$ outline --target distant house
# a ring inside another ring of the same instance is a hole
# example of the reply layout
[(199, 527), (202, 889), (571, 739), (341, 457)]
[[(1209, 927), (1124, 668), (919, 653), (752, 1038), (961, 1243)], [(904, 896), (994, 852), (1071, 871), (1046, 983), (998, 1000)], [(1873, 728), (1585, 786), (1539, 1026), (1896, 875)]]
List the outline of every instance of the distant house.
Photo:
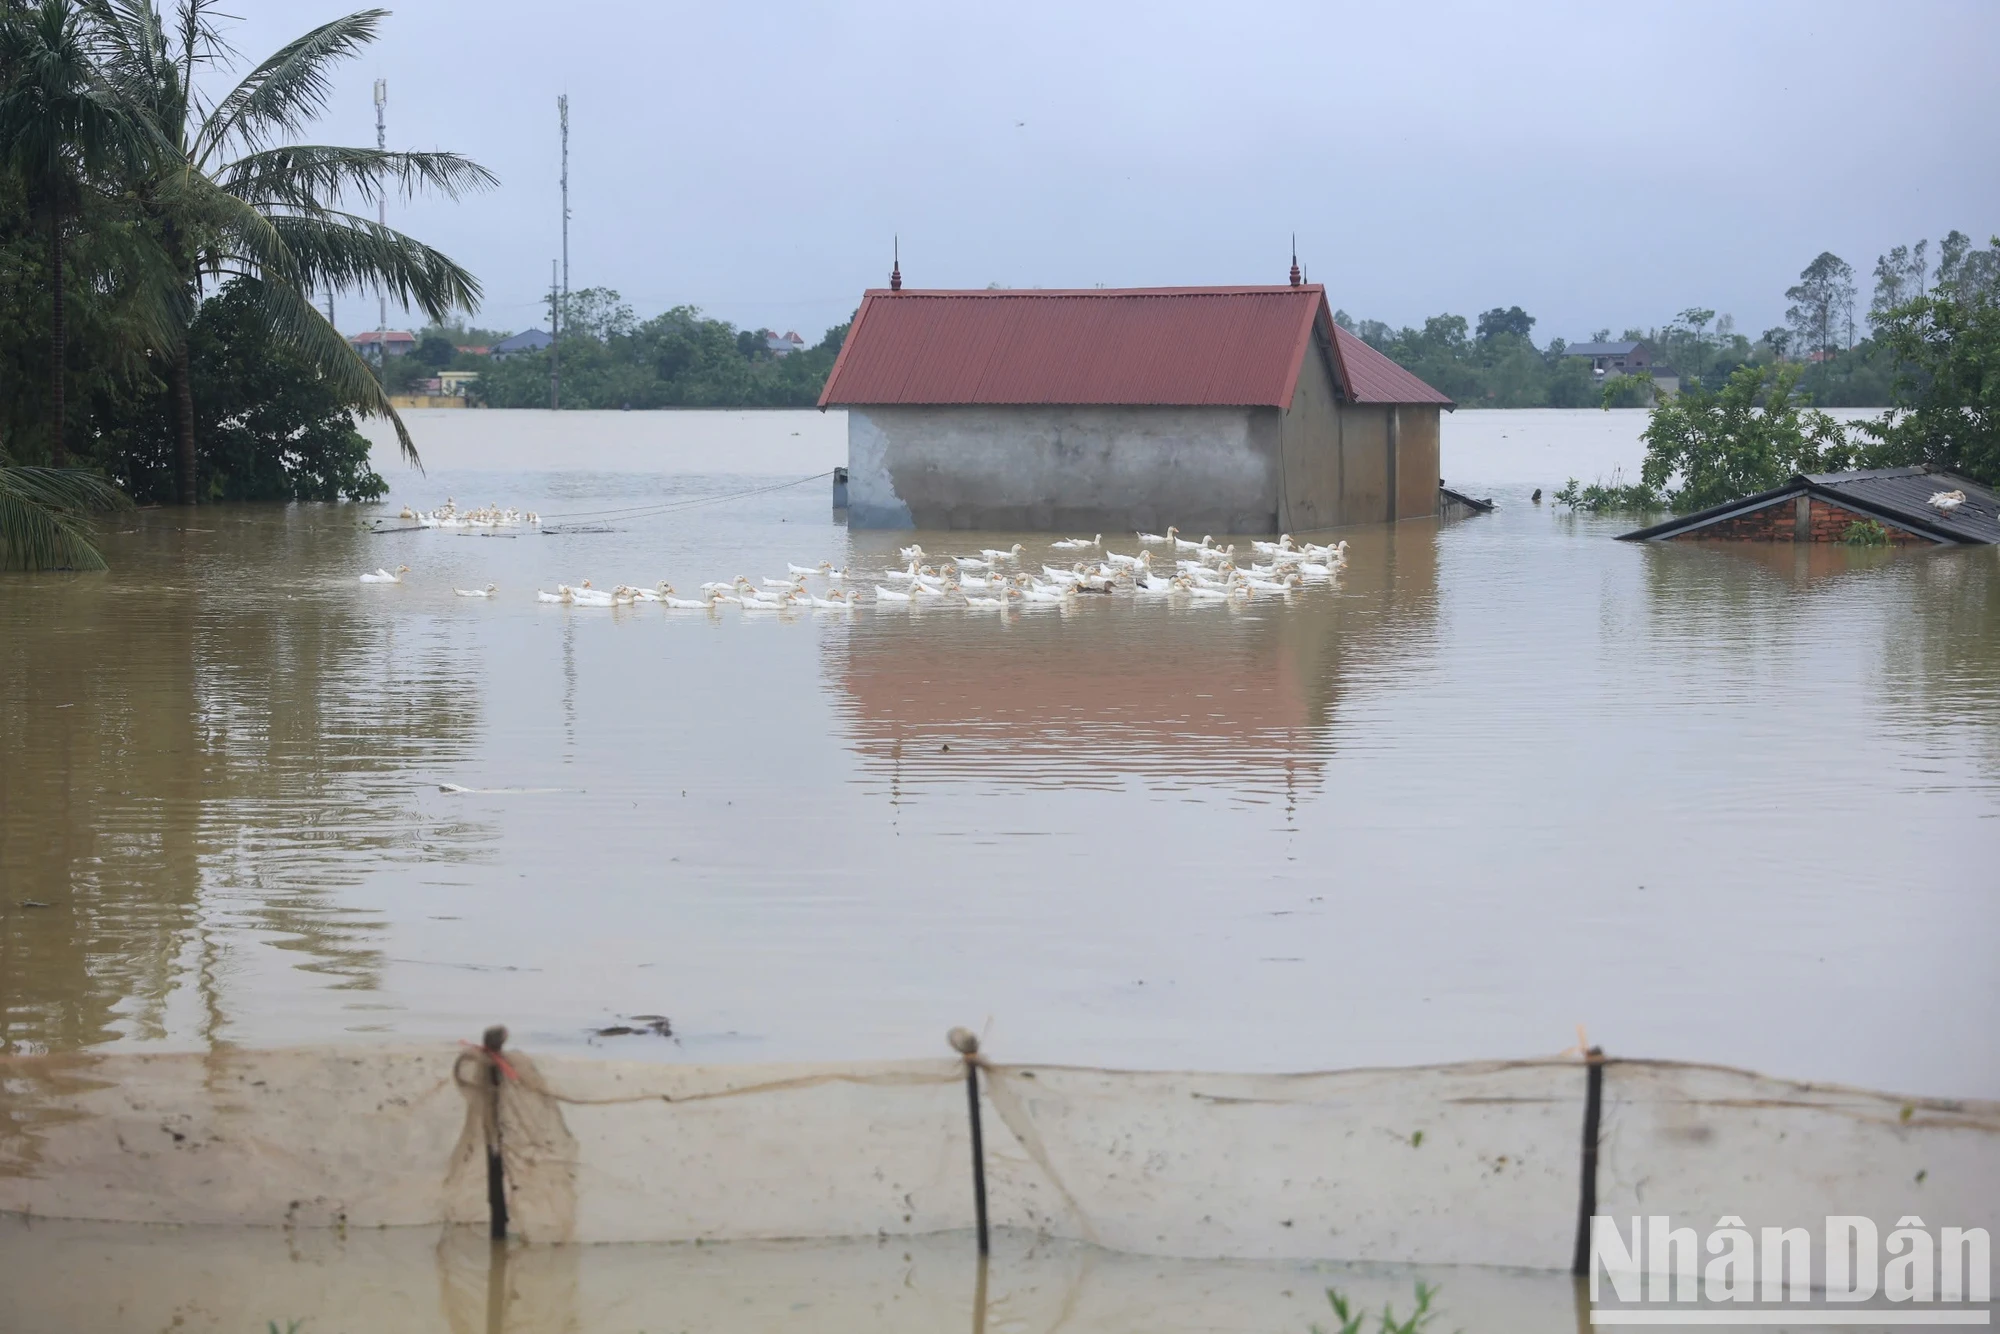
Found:
[(1783, 486), (1623, 535), (1622, 540), (1660, 541), (1699, 540), (1836, 543), (1846, 541), (1851, 525), (1871, 521), (1881, 526), (1891, 545), (1991, 544), (2000, 541), (2000, 504), (1993, 492), (1954, 474), (1918, 466), (1795, 476)]
[(806, 344), (798, 333), (790, 332), (780, 335), (766, 331), (765, 349), (774, 357), (783, 357), (797, 351), (805, 350)]
[(1571, 344), (1565, 348), (1565, 356), (1590, 358), (1592, 372), (1600, 378), (1621, 374), (1636, 375), (1652, 372), (1655, 358), (1654, 350), (1645, 341), (1620, 341), (1616, 342), (1591, 342)]
[(551, 345), (554, 340), (550, 334), (538, 328), (533, 328), (500, 341), (491, 347), (490, 354), (495, 360), (503, 360), (513, 355), (543, 350)]
[(1438, 515), (1440, 415), (1452, 401), (1335, 323), (1323, 290), (1293, 268), (1289, 285), (1147, 289), (903, 290), (898, 268), (889, 287), (866, 292), (818, 404), (847, 411), (848, 521), (851, 527), (1091, 532), (1184, 526), (1188, 533), (1279, 533)]
[(394, 357), (406, 355), (415, 349), (417, 339), (413, 333), (406, 331), (368, 331), (349, 336), (348, 342), (365, 356), (373, 357), (383, 355)]

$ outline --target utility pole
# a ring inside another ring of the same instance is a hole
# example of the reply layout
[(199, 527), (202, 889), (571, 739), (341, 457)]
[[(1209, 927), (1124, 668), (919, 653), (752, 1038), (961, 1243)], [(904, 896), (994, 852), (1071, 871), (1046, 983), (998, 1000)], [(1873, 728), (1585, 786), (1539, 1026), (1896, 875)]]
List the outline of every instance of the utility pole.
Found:
[[(388, 98), (386, 79), (377, 78), (374, 84), (374, 101), (376, 110), (378, 151), (386, 152), (386, 124), (385, 111)], [(379, 303), (377, 357), (379, 366), (386, 366), (387, 303), (386, 289), (378, 286)], [(385, 173), (378, 199), (378, 222), (386, 230), (386, 208), (387, 186)]]
[(558, 275), (558, 261), (552, 259), (550, 304), (551, 308), (552, 340), (550, 345), (551, 361), (550, 410), (559, 410), (559, 344), (560, 322), (560, 289)]

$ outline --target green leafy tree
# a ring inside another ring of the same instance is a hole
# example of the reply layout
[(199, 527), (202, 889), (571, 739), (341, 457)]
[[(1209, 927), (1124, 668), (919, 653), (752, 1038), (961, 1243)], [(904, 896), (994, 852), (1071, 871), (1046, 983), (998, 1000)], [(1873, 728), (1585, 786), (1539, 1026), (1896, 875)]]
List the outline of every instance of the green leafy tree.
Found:
[(1643, 436), (1648, 446), (1641, 477), (1645, 486), (1665, 495), (1675, 511), (1697, 510), (1777, 487), (1796, 473), (1837, 470), (1849, 466), (1854, 453), (1840, 424), (1795, 392), (1801, 369), (1795, 365), (1753, 366), (1740, 367), (1717, 393), (1697, 382), (1655, 407)]
[(1941, 242), (1936, 285), (1961, 299), (1982, 294), (2000, 299), (2000, 246), (1990, 246), (1984, 250), (1977, 249), (1967, 235), (1954, 229)]
[[(255, 279), (238, 278), (205, 302), (188, 332), (190, 396), (198, 439), (197, 474), (200, 501), (323, 501), (376, 498), (387, 485), (370, 467), (368, 441), (357, 432), (351, 408), (331, 384), (270, 326), (269, 304)], [(104, 404), (97, 415), (104, 428), (97, 445), (103, 466), (132, 497), (147, 502), (169, 502), (178, 494), (177, 435), (165, 407), (170, 389), (156, 380), (150, 391)]]
[(1913, 246), (1896, 245), (1885, 255), (1878, 256), (1875, 274), (1876, 285), (1869, 313), (1870, 324), (1878, 323), (1892, 312), (1925, 292), (1928, 278), (1927, 240), (1920, 240)]
[[(1894, 409), (1876, 421), (1858, 424), (1867, 441), (1862, 457), (1869, 466), (1903, 466), (1924, 463), (1954, 471), (1990, 486), (2000, 485), (2000, 298), (1970, 285), (1941, 285), (1934, 291), (1887, 312), (1877, 326), (1876, 339), (1897, 367), (1894, 383)], [(2000, 237), (1990, 252), (2000, 262)]]
[(457, 356), (456, 348), (450, 337), (434, 329), (426, 329), (419, 337), (411, 356), (416, 363), (430, 370), (441, 370), (451, 365)]
[(68, 334), (65, 304), (65, 232), (78, 211), (79, 199), (122, 158), (137, 151), (141, 130), (110, 95), (89, 55), (86, 13), (74, 0), (43, 0), (37, 5), (15, 9), (0, 17), (0, 66), (4, 66), (8, 85), (0, 101), (0, 148), (26, 184), (31, 207), (45, 219), (51, 308), (48, 428), (50, 460), (58, 469), (66, 465), (66, 379)]
[(119, 108), (146, 128), (147, 151), (129, 187), (160, 236), (164, 260), (159, 276), (164, 302), (179, 313), (178, 334), (159, 350), (166, 361), (176, 432), (177, 500), (192, 505), (199, 489), (188, 332), (206, 289), (234, 278), (254, 278), (271, 338), (311, 365), (346, 405), (391, 420), (406, 459), (418, 463), (415, 447), (374, 372), (313, 305), (309, 292), (377, 287), (436, 322), (476, 307), (480, 287), (468, 272), (440, 252), (345, 207), (351, 202), (371, 205), (385, 192), (435, 192), (452, 199), (496, 183), (485, 169), (458, 154), (396, 152), (295, 142), (324, 110), (332, 91), (334, 67), (374, 41), (385, 10), (364, 10), (319, 26), (279, 48), (213, 102), (196, 95), (196, 76), (225, 62), (229, 53), (215, 24), (216, 0), (178, 0), (171, 25), (150, 0), (88, 0), (99, 67)]
[(1801, 272), (1799, 283), (1785, 291), (1788, 301), (1787, 320), (1797, 337), (1798, 345), (1815, 348), (1823, 357), (1832, 355), (1838, 344), (1843, 321), (1851, 328), (1855, 290), (1852, 267), (1830, 251), (1821, 253)]
[(1521, 307), (1517, 305), (1506, 309), (1496, 307), (1481, 314), (1477, 322), (1476, 331), (1478, 339), (1483, 342), (1502, 335), (1511, 335), (1524, 340), (1530, 338), (1535, 319), (1525, 313)]

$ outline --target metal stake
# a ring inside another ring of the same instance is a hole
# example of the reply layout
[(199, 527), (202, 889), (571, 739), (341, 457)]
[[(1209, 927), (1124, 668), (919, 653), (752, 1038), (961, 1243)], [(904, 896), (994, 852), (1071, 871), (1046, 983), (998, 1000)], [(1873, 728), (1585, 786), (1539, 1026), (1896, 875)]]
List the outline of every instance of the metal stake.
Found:
[(1586, 1104), (1583, 1128), (1579, 1213), (1572, 1272), (1577, 1278), (1587, 1276), (1590, 1266), (1590, 1233), (1597, 1206), (1597, 1173), (1601, 1119), (1604, 1057), (1601, 1047), (1592, 1046), (1584, 1053), (1587, 1064)]
[(505, 1188), (505, 1179), (501, 1141), (501, 1093), (502, 1077), (500, 1053), (509, 1033), (503, 1024), (488, 1027), (483, 1036), (483, 1046), (488, 1055), (488, 1072), (492, 1091), (490, 1109), (492, 1132), (488, 1145), (487, 1168), (487, 1188), (490, 1218), (490, 1235), (493, 1240), (505, 1241), (508, 1231), (508, 1211)]
[(978, 1252), (982, 1259), (990, 1254), (990, 1245), (977, 1060), (979, 1041), (977, 1035), (964, 1028), (954, 1028), (948, 1035), (948, 1042), (964, 1058), (966, 1070)]

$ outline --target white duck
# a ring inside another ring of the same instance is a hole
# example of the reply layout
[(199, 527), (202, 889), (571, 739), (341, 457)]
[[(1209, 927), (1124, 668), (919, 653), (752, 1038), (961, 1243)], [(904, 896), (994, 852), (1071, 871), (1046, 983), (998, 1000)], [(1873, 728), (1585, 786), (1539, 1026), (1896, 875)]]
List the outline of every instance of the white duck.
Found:
[(548, 603), (571, 604), (574, 600), (568, 587), (560, 584), (557, 592), (538, 591), (537, 598), (538, 602)]
[(910, 593), (893, 590), (878, 584), (874, 589), (878, 602), (889, 603), (910, 603), (913, 599)]
[(492, 598), (497, 591), (497, 585), (490, 583), (483, 589), (477, 589), (473, 590), (454, 588), (454, 594), (461, 597), (476, 598)]
[(832, 567), (830, 561), (822, 561), (817, 566), (811, 567), (801, 566), (787, 561), (787, 568), (790, 573), (797, 576), (826, 575), (832, 573)]
[(850, 610), (852, 605), (841, 590), (835, 589), (830, 591), (827, 597), (810, 596), (809, 600), (812, 606), (818, 609)]
[(1054, 541), (1050, 544), (1053, 549), (1069, 549), (1078, 550), (1095, 548), (1101, 546), (1103, 534), (1099, 533), (1091, 539), (1073, 538)]
[(926, 554), (920, 544), (914, 544), (899, 549), (900, 558), (913, 564), (921, 561)]
[(590, 580), (586, 579), (576, 586), (559, 585), (559, 591), (565, 592), (569, 595), (568, 600), (575, 605), (584, 606), (610, 606), (614, 604), (614, 594), (592, 588)]
[(1017, 561), (1025, 549), (1020, 543), (1016, 543), (1009, 550), (982, 549), (979, 554), (983, 558), (990, 562), (1008, 562)]
[(1177, 527), (1169, 526), (1164, 534), (1155, 534), (1140, 532), (1136, 534), (1137, 540), (1143, 543), (1172, 545), (1177, 542), (1178, 531)]
[(1937, 492), (1930, 496), (1927, 503), (1942, 514), (1950, 514), (1966, 502), (1966, 496), (1962, 489), (1948, 492)]
[(707, 610), (713, 608), (716, 596), (712, 594), (706, 599), (686, 599), (675, 596), (670, 588), (663, 591), (659, 600), (666, 608), (682, 610)]
[(409, 571), (409, 567), (405, 565), (399, 565), (394, 573), (382, 567), (371, 573), (365, 573), (359, 576), (359, 582), (366, 583), (388, 583), (399, 584), (403, 582), (401, 576)]
[(1200, 551), (1208, 549), (1212, 544), (1214, 539), (1206, 534), (1198, 543), (1176, 537), (1174, 544), (1177, 550)]

